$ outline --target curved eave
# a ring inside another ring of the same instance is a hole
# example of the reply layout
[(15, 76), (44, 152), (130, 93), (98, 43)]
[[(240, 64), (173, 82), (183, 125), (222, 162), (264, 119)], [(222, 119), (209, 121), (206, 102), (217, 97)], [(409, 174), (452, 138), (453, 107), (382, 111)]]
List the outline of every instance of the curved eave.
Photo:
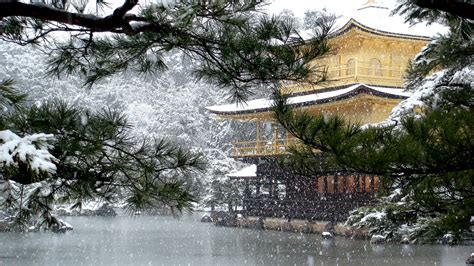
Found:
[(422, 36), (405, 34), (389, 32), (380, 30), (366, 26), (356, 20), (352, 18), (346, 23), (346, 24), (339, 29), (333, 32), (329, 35), (329, 38), (334, 38), (344, 34), (354, 28), (360, 29), (361, 30), (365, 32), (381, 36), (399, 38), (414, 40), (428, 41), (432, 40), (432, 38), (427, 36)]
[[(362, 94), (373, 95), (381, 98), (394, 99), (404, 99), (408, 98), (408, 95), (403, 95), (399, 93), (398, 94), (386, 92), (381, 89), (370, 87), (364, 84), (355, 84), (357, 85), (348, 86), (343, 89), (339, 88), (332, 90), (325, 90), (325, 92), (336, 92), (339, 90), (344, 90), (350, 87), (354, 86), (354, 88), (349, 90), (348, 92), (342, 93), (335, 96), (301, 102), (293, 103), (287, 104), (292, 107), (303, 107), (328, 103), (340, 101), (355, 97), (356, 96)], [(271, 111), (272, 107), (270, 106), (266, 106), (262, 108), (255, 108), (242, 110), (228, 111), (217, 110), (218, 106), (209, 106), (211, 107), (206, 107), (210, 112), (218, 115), (227, 116), (250, 114), (267, 112)], [(289, 102), (292, 99), (300, 96), (290, 97)], [(315, 95), (323, 93), (321, 92), (315, 93)]]

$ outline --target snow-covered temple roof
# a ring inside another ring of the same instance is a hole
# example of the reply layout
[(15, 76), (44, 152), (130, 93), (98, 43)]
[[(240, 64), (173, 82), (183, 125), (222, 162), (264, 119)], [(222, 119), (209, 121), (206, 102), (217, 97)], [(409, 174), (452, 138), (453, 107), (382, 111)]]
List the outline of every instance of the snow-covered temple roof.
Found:
[(249, 166), (242, 169), (238, 171), (227, 174), (228, 177), (233, 178), (249, 178), (256, 177), (257, 175), (256, 173), (257, 169), (257, 165), (253, 164)]
[[(436, 35), (447, 31), (446, 27), (435, 23), (428, 25), (425, 23), (419, 23), (411, 25), (405, 21), (404, 17), (396, 14), (391, 16), (391, 10), (392, 6), (387, 5), (384, 0), (369, 0), (349, 16), (340, 17), (336, 20), (333, 31), (330, 37), (334, 38), (342, 35), (355, 28), (361, 31), (386, 37), (391, 37), (399, 39), (405, 39), (409, 41), (426, 42)], [(359, 94), (367, 94), (390, 99), (404, 99), (409, 97), (410, 93), (406, 92), (399, 88), (391, 87), (397, 85), (390, 85), (393, 80), (392, 76), (374, 77), (379, 78), (378, 83), (373, 80), (367, 79), (354, 79), (344, 81), (346, 85), (341, 85), (341, 83), (335, 83), (332, 87), (292, 94), (287, 101), (289, 105), (295, 107), (301, 107), (327, 103), (347, 99), (355, 96)], [(273, 102), (270, 98), (263, 98), (248, 101), (242, 104), (238, 104), (234, 103), (222, 105), (205, 107), (211, 112), (220, 115), (237, 115), (264, 112), (268, 112), (272, 108)], [(392, 78), (385, 83), (379, 81), (385, 78)], [(303, 33), (308, 38), (310, 38), (310, 31)], [(364, 70), (364, 67), (359, 67), (359, 70)], [(364, 60), (363, 55), (359, 60)], [(379, 86), (372, 86), (377, 83)], [(355, 84), (355, 82), (365, 82)], [(400, 53), (398, 50), (394, 53)], [(404, 71), (403, 68), (398, 71)], [(363, 78), (362, 72), (359, 72)]]
[[(361, 29), (372, 33), (397, 37), (428, 40), (438, 34), (447, 32), (448, 28), (442, 25), (434, 23), (427, 25), (427, 23), (421, 22), (412, 25), (405, 20), (405, 18), (397, 14), (391, 14), (392, 11), (390, 6), (384, 3), (384, 1), (379, 0), (377, 1), (368, 1), (367, 4), (356, 10), (349, 15), (343, 16), (336, 19), (331, 36), (337, 36), (343, 34), (353, 27), (357, 27)], [(311, 29), (303, 34), (310, 38), (311, 34)]]
[(425, 23), (419, 23), (412, 25), (404, 20), (406, 19), (399, 15), (391, 15), (391, 10), (384, 4), (379, 1), (379, 2), (360, 8), (349, 16), (345, 16), (337, 19), (334, 28), (339, 30), (334, 31), (334, 35), (341, 31), (345, 31), (347, 26), (352, 23), (357, 24), (357, 23), (383, 34), (394, 35), (401, 35), (398, 37), (425, 37), (429, 38), (433, 37), (439, 33), (446, 32), (447, 28), (439, 24), (432, 24), (428, 25)]
[[(381, 87), (371, 86), (359, 83), (343, 87), (332, 88), (317, 90), (312, 93), (304, 95), (289, 97), (288, 100), (288, 104), (295, 107), (319, 104), (341, 100), (350, 98), (360, 94), (366, 94), (375, 95), (381, 97), (396, 99), (403, 99), (408, 98), (411, 94), (399, 88)], [(225, 115), (227, 114), (231, 115), (248, 113), (269, 111), (272, 108), (273, 102), (270, 98), (262, 98), (248, 101), (244, 104), (229, 104), (205, 107), (213, 113)]]

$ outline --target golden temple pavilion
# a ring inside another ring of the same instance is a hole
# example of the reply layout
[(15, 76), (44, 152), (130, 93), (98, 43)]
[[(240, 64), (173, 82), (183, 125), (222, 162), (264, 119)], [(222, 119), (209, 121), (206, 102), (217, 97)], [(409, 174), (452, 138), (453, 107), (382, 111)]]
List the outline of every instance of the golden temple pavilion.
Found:
[[(403, 90), (403, 76), (410, 60), (414, 58), (430, 40), (432, 36), (443, 29), (436, 25), (407, 25), (402, 17), (390, 16), (390, 9), (380, 1), (368, 0), (349, 17), (339, 18), (336, 22), (334, 31), (328, 36), (331, 53), (313, 64), (327, 68), (327, 81), (320, 85), (294, 84), (280, 87), (289, 94), (288, 104), (316, 115), (336, 115), (349, 121), (364, 124), (374, 124), (386, 120), (394, 107), (402, 100), (409, 97), (410, 93)], [(332, 220), (336, 221), (346, 219), (350, 210), (373, 201), (373, 197), (379, 185), (378, 177), (362, 175), (355, 173), (334, 173), (330, 175), (324, 174), (310, 179), (298, 176), (287, 169), (281, 169), (274, 161), (275, 156), (284, 156), (289, 146), (297, 143), (296, 139), (284, 132), (273, 119), (271, 110), (272, 102), (269, 98), (250, 100), (244, 105), (231, 104), (206, 107), (210, 112), (221, 118), (243, 121), (254, 124), (256, 128), (252, 141), (236, 141), (232, 143), (231, 157), (253, 164), (237, 172), (229, 174), (230, 178), (245, 180), (246, 185), (244, 203), (244, 211), (247, 215), (273, 217)], [(272, 125), (272, 139), (263, 138), (262, 127)]]

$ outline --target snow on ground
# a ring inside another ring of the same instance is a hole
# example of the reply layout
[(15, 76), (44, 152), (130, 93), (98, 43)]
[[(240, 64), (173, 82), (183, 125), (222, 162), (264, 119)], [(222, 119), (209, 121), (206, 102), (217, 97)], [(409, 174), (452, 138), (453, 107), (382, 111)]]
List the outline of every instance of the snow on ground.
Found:
[(257, 166), (256, 164), (252, 164), (252, 165), (245, 167), (240, 170), (227, 174), (228, 177), (255, 177), (257, 176), (256, 172), (257, 170)]

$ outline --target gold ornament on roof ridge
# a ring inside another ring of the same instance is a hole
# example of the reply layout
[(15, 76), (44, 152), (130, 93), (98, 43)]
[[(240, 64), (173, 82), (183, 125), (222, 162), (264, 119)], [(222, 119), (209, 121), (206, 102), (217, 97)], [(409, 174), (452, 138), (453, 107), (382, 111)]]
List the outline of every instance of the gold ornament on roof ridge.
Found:
[(366, 6), (372, 4), (378, 4), (378, 1), (376, 0), (368, 0), (362, 5)]

